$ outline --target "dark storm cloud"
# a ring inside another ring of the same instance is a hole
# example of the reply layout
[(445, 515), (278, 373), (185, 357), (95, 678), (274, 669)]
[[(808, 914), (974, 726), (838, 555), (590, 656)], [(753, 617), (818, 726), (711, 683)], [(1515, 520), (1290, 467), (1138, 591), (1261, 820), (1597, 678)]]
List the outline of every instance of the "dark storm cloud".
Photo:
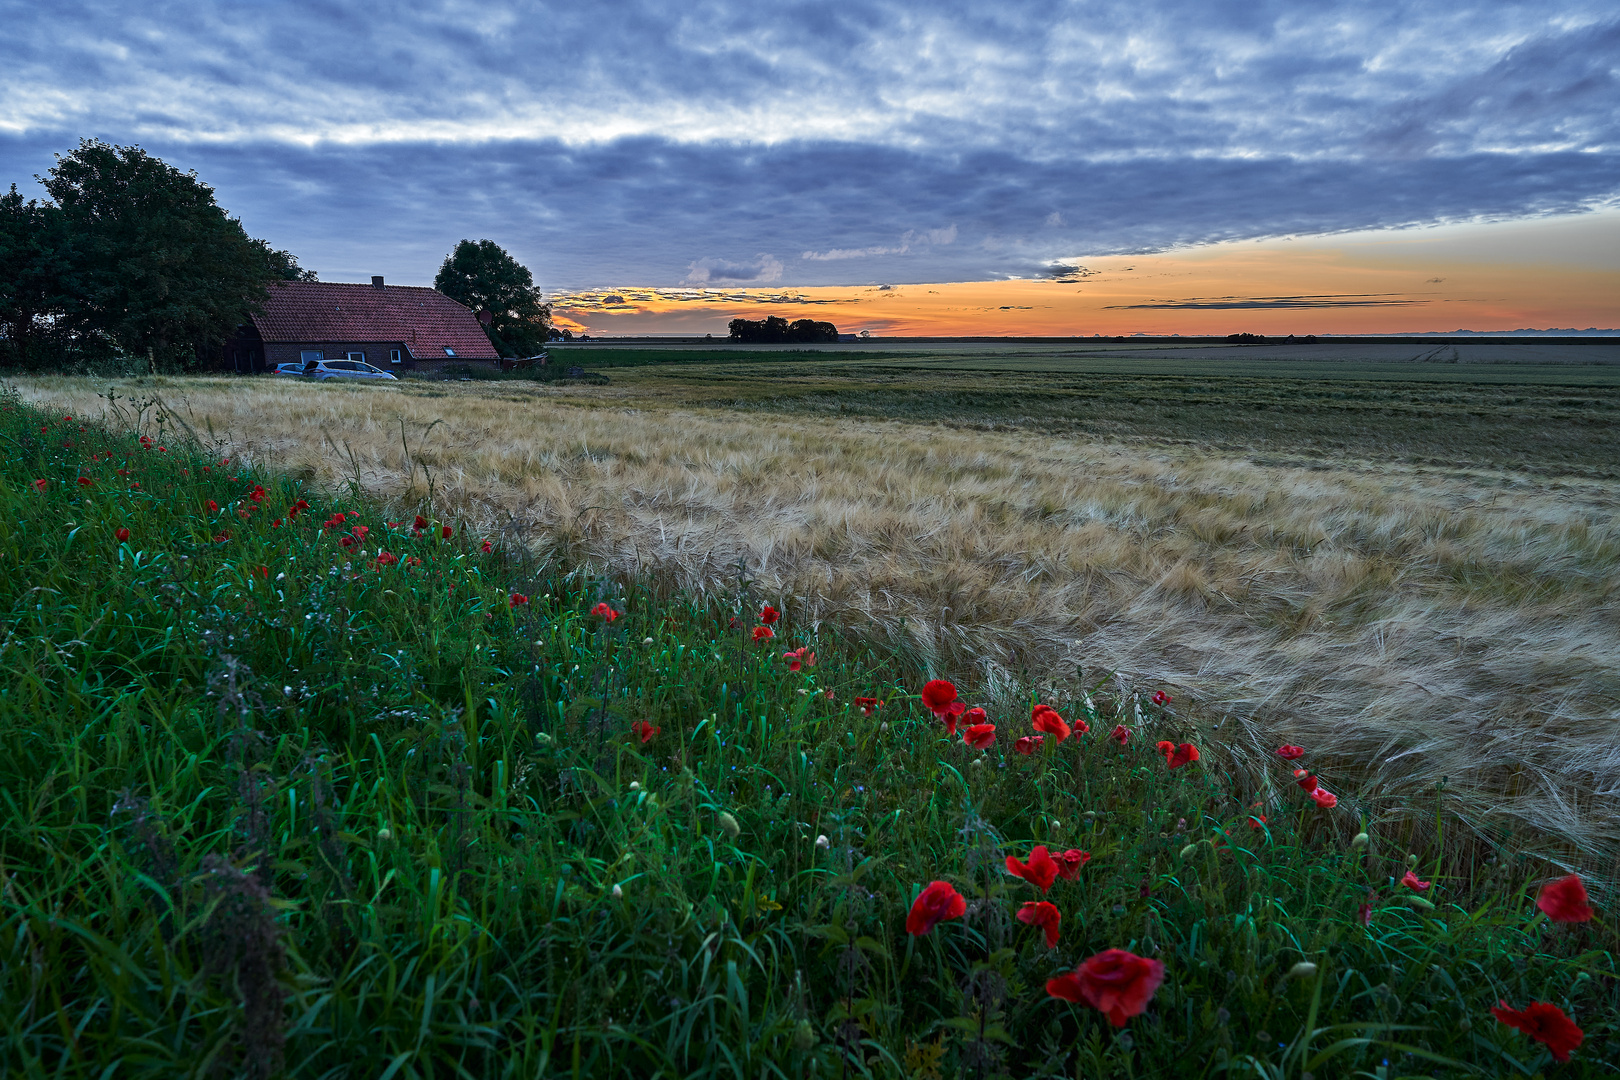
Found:
[(488, 235), (523, 257), (549, 286), (586, 286), (620, 280), (733, 285), (1027, 276), (1074, 281), (1079, 257), (1213, 241), (1576, 211), (1620, 196), (1620, 24), (1608, 3), (1438, 5), (1403, 3), (1032, 2), (669, 5), (631, 0), (578, 4), (353, 3), (342, 0), (132, 3), (80, 0), (42, 5), (0, 0), (0, 179), (26, 182), (83, 134), (139, 144), (201, 175), (250, 229), (332, 277), (381, 273), (424, 281), (457, 238)]

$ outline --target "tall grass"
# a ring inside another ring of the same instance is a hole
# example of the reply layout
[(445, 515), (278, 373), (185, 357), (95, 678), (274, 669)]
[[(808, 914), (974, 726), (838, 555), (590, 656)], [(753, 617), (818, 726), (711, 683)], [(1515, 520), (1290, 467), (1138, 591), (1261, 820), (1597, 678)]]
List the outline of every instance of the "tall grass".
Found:
[[(902, 666), (737, 569), (718, 589), (684, 593), (492, 545), (428, 502), (386, 504), (208, 453), (156, 412), (146, 440), (9, 401), (0, 403), (0, 596), (5, 614), (0, 643), (0, 1068), (7, 1076), (1269, 1076), (1534, 1075), (1548, 1071), (1548, 1052), (1492, 1020), (1492, 1004), (1551, 1000), (1576, 1018), (1587, 1039), (1561, 1075), (1612, 1076), (1620, 1044), (1613, 922), (1552, 926), (1531, 904), (1547, 865), (1506, 849), (1479, 866), (1448, 863), (1443, 841), (1376, 825), (1362, 847), (1354, 798), (1320, 811), (1276, 765), (1273, 784), (1253, 788), (1199, 764), (1169, 771), (1154, 742), (1194, 740), (1213, 758), (1223, 734), (1102, 683), (1055, 684), (1042, 698), (1092, 731), (1026, 756), (1010, 752), (1032, 702), (991, 701), (997, 744), (972, 752), (918, 705)], [(1148, 1012), (1116, 1030), (1098, 1012), (1048, 997), (1045, 980), (1110, 946), (1161, 959), (1168, 973)], [(1077, 880), (1052, 887), (1064, 922), (1055, 950), (1011, 916), (1036, 893), (1002, 868), (1037, 843), (1092, 853)], [(916, 938), (903, 929), (910, 902), (929, 880), (948, 880), (971, 901), (966, 916)], [(1422, 903), (1396, 882), (1410, 864), (1435, 883)], [(763, 644), (752, 634), (764, 602), (787, 612)], [(819, 662), (793, 672), (781, 652), (810, 646)], [(1104, 737), (1118, 723), (1132, 731), (1125, 747)], [(869, 717), (853, 706), (857, 696), (884, 701)]]

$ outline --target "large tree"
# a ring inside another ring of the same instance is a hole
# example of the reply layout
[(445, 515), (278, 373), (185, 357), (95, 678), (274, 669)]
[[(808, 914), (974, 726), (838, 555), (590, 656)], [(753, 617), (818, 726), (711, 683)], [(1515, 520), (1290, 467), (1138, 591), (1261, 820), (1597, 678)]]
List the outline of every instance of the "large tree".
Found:
[(61, 157), (42, 182), (60, 210), (74, 242), (76, 304), (66, 317), (83, 336), (103, 338), (124, 352), (139, 355), (149, 349), (166, 361), (187, 363), (199, 360), (224, 341), (267, 294), (267, 281), (298, 272), (289, 256), (247, 236), (241, 224), (215, 203), (211, 187), (140, 149), (84, 139), (74, 151)]
[(13, 184), (7, 194), (0, 197), (0, 356), (18, 364), (40, 359), (43, 345), (60, 345), (64, 318), (74, 308), (73, 241), (60, 208), (33, 200), (24, 200)]
[(444, 261), (434, 280), (435, 289), (476, 312), (489, 311), (493, 319), (484, 328), (492, 343), (503, 356), (533, 356), (544, 350), (548, 338), (550, 306), (542, 302), (542, 291), (533, 285), (532, 273), (492, 240), (484, 239), (478, 241), (462, 240)]

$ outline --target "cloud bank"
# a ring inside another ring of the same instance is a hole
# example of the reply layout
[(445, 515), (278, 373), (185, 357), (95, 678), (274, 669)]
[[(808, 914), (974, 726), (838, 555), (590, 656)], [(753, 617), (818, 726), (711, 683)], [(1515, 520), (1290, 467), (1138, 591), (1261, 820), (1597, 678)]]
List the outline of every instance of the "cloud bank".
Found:
[(1239, 239), (1576, 212), (1620, 199), (1620, 24), (1610, 3), (1217, 3), (1063, 2), (786, 4), (520, 3), (180, 0), (154, 5), (83, 0), (42, 5), (0, 0), (0, 178), (23, 187), (82, 135), (136, 143), (204, 177), (248, 227), (332, 278), (379, 273), (423, 282), (458, 238), (487, 236), (509, 248), (549, 287), (580, 288), (629, 279), (671, 286), (1074, 277), (1085, 257)]

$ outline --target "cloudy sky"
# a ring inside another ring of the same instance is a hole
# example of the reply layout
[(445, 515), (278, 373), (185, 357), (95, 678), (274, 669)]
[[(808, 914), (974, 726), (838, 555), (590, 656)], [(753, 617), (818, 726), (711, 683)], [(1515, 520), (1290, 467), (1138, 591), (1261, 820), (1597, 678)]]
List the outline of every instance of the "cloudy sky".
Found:
[[(1186, 303), (1266, 299), (1336, 317), (1393, 287), (1420, 292), (1438, 273), (1355, 285), (1331, 276), (1286, 286), (1289, 250), (1357, 261), (1344, 245), (1436, 238), (1473, 253), (1474, 263), (1620, 284), (1620, 243), (1584, 250), (1574, 240), (1594, 232), (1620, 240), (1620, 16), (1612, 2), (475, 3), (383, 0), (0, 0), (0, 178), (38, 195), (32, 179), (82, 136), (134, 144), (197, 172), (252, 232), (292, 251), (327, 279), (425, 283), (460, 237), (490, 237), (512, 251), (548, 290), (574, 293), (581, 325), (623, 289), (712, 289), (755, 298), (820, 287), (1044, 281), (1071, 305), (1134, 256), (1196, 260), (1248, 246), (1248, 269), (1102, 306), (1145, 320)], [(1501, 297), (1515, 271), (1505, 268), (1477, 298), (1496, 317), (1620, 324), (1613, 300), (1594, 308), (1541, 307), (1533, 291)], [(1454, 329), (1456, 308), (1409, 313), (1431, 329)], [(702, 320), (621, 321), (623, 329), (695, 328)], [(631, 311), (678, 314), (678, 300), (649, 300)], [(1264, 273), (1254, 269), (1256, 252), (1278, 252)]]

